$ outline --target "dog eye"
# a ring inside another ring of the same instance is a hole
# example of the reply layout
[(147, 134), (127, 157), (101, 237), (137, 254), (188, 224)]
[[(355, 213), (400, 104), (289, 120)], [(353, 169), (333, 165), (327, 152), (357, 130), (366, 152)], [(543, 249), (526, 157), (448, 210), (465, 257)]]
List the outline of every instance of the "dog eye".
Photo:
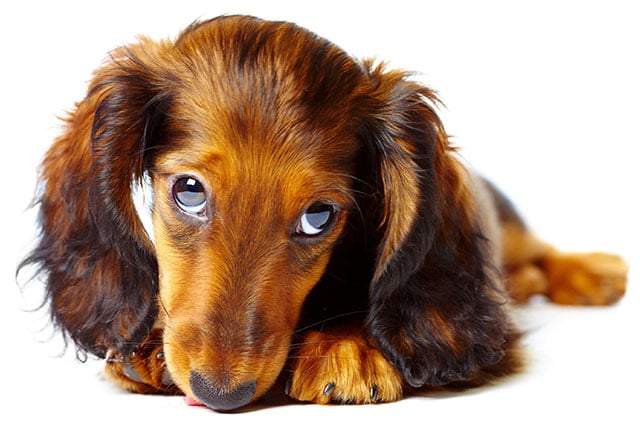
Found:
[(296, 232), (301, 235), (314, 236), (319, 234), (325, 230), (330, 224), (335, 214), (335, 209), (332, 205), (321, 203), (317, 203), (308, 208), (300, 217)]
[(206, 192), (202, 184), (194, 178), (190, 177), (184, 177), (177, 179), (173, 186), (173, 196), (176, 203), (180, 209), (189, 214), (194, 215), (203, 215), (207, 202)]

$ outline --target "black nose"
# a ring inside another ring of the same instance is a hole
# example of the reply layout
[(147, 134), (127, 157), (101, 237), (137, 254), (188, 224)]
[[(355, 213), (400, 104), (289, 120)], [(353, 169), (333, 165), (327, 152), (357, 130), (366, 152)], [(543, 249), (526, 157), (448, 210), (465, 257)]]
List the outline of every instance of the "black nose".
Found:
[(249, 381), (233, 389), (225, 389), (218, 387), (200, 373), (192, 371), (190, 378), (190, 386), (192, 391), (197, 399), (211, 409), (225, 411), (232, 410), (243, 406), (249, 403), (252, 399), (256, 390), (256, 381)]

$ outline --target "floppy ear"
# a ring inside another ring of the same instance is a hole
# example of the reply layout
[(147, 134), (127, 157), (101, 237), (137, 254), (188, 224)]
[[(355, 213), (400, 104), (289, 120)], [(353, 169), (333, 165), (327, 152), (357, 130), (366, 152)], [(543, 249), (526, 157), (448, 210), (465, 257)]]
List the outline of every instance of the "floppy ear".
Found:
[(412, 386), (435, 385), (475, 379), (483, 368), (491, 367), (503, 358), (508, 326), (503, 307), (505, 300), (497, 289), (497, 271), (493, 265), (493, 252), (481, 226), (475, 203), (467, 185), (468, 174), (456, 158), (433, 106), (439, 102), (432, 91), (407, 79), (406, 73), (383, 70), (382, 65), (374, 69), (366, 62), (373, 87), (372, 97), (376, 106), (365, 129), (364, 140), (373, 152), (377, 173), (373, 180), (381, 197), (378, 238), (379, 244), (373, 280), (371, 284), (367, 329), (385, 355)]
[(48, 151), (41, 166), (39, 206), (40, 237), (36, 248), (21, 265), (35, 264), (44, 282), (53, 322), (63, 331), (65, 339), (71, 338), (83, 353), (90, 352), (103, 358), (108, 348), (123, 350), (136, 344), (152, 325), (156, 316), (157, 264), (153, 246), (136, 213), (131, 194), (132, 182), (142, 179), (145, 150), (150, 150), (151, 140), (158, 131), (163, 109), (167, 106), (169, 92), (166, 78), (157, 74), (155, 61), (161, 46), (143, 39), (140, 44), (114, 51), (109, 62), (95, 73), (86, 97), (66, 119), (64, 131)]

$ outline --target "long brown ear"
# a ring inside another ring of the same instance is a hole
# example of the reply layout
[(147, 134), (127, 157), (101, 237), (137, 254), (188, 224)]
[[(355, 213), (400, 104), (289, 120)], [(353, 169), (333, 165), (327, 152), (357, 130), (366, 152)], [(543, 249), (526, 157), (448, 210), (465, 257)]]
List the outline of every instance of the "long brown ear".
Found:
[(82, 352), (88, 352), (103, 357), (108, 348), (124, 349), (136, 344), (152, 325), (157, 314), (156, 302), (158, 270), (153, 247), (136, 213), (131, 196), (132, 183), (143, 175), (144, 152), (149, 151), (169, 100), (168, 79), (156, 71), (159, 46), (143, 39), (140, 44), (114, 51), (110, 61), (96, 72), (85, 99), (79, 103), (66, 120), (64, 131), (47, 153), (41, 166), (39, 206), (40, 236), (37, 246), (19, 268), (35, 263), (44, 282), (53, 322), (63, 331), (65, 338), (71, 338)]
[(376, 186), (381, 196), (379, 244), (374, 276), (371, 284), (367, 329), (383, 353), (402, 373), (411, 386), (436, 385), (471, 379), (482, 369), (498, 362), (504, 355), (505, 337), (508, 327), (503, 308), (504, 300), (496, 289), (497, 278), (490, 246), (478, 218), (474, 201), (468, 189), (466, 173), (456, 158), (433, 105), (439, 102), (432, 91), (407, 79), (406, 73), (394, 71), (385, 72), (380, 66), (374, 69), (366, 62), (377, 106), (365, 131), (366, 145), (372, 147), (378, 170)]

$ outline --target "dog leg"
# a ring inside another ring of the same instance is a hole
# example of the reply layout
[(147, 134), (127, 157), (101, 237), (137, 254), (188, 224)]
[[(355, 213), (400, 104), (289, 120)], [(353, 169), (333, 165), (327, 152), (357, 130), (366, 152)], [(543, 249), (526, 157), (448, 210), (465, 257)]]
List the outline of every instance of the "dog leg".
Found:
[(362, 404), (395, 401), (403, 396), (403, 381), (401, 375), (374, 346), (370, 345), (360, 328), (340, 329), (318, 332), (314, 331), (304, 334), (301, 341), (293, 346), (294, 350), (290, 366), (291, 374), (286, 387), (286, 393), (294, 399), (322, 404), (337, 403)]
[(126, 355), (113, 351), (108, 354), (104, 371), (105, 377), (127, 390), (138, 393), (155, 394), (174, 394), (179, 393), (179, 389), (174, 385), (165, 363), (161, 329), (154, 329), (130, 354)]
[(604, 253), (581, 253), (571, 254), (552, 251), (541, 260), (541, 266), (547, 277), (549, 285), (546, 294), (550, 300), (558, 304), (573, 305), (607, 305), (614, 304), (624, 296), (626, 289), (628, 266), (622, 258), (616, 255)]
[(616, 255), (603, 253), (562, 253), (533, 236), (525, 227), (506, 223), (503, 229), (503, 240), (506, 281), (508, 289), (515, 302), (525, 302), (532, 296), (538, 294), (547, 296), (551, 302), (567, 305), (607, 305), (616, 303), (625, 293), (626, 289), (628, 266), (622, 258)]

